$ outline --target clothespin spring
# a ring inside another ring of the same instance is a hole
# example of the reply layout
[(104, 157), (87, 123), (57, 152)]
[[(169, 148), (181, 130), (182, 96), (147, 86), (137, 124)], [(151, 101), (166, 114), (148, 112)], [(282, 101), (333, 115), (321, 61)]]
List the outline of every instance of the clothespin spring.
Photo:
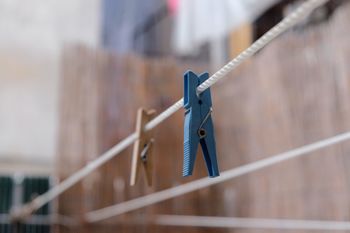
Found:
[(198, 130), (198, 134), (200, 138), (201, 139), (205, 137), (206, 135), (206, 131), (203, 127), (203, 126), (205, 123), (209, 118), (213, 111), (212, 106), (209, 111), (201, 123)]
[(147, 158), (148, 152), (150, 148), (151, 144), (153, 144), (154, 140), (153, 138), (146, 144), (145, 144), (143, 149), (140, 155), (141, 159), (143, 163), (147, 163)]

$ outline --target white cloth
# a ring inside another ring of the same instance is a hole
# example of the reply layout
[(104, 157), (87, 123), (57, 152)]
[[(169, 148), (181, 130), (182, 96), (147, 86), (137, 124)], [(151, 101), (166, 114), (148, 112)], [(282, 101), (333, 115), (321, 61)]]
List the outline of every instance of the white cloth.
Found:
[(188, 55), (195, 52), (206, 42), (222, 38), (244, 22), (249, 22), (254, 20), (268, 8), (280, 0), (198, 0), (179, 0), (178, 10), (175, 19), (175, 24), (173, 36), (173, 47), (175, 52), (181, 55)]

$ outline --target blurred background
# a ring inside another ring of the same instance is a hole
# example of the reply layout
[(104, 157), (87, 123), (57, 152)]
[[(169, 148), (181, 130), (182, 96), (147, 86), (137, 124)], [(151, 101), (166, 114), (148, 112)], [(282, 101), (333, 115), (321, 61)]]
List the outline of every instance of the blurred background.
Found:
[[(350, 220), (349, 203), (350, 176), (348, 172), (350, 144), (346, 143), (328, 148), (309, 156), (281, 164), (252, 174), (123, 215), (92, 224), (84, 220), (85, 213), (207, 176), (201, 150), (197, 157), (194, 175), (188, 178), (182, 178), (183, 134), (183, 111), (179, 111), (152, 132), (155, 139), (153, 185), (148, 187), (142, 174), (135, 187), (129, 185), (132, 148), (126, 150), (23, 222), (12, 223), (8, 216), (13, 209), (31, 200), (87, 164), (135, 130), (136, 116), (138, 107), (153, 108), (159, 113), (183, 96), (183, 74), (188, 70), (213, 73), (246, 48), (304, 1), (280, 0), (102, 0), (39, 1), (0, 0), (0, 233), (24, 232), (37, 233), (63, 232), (251, 232), (263, 230), (246, 229), (161, 226), (152, 220), (162, 214), (241, 217), (330, 220)], [(219, 166), (222, 171), (348, 131), (350, 127), (350, 89), (350, 33), (348, 29), (350, 6), (347, 0), (331, 0), (292, 30), (284, 34), (212, 88), (213, 105)]]

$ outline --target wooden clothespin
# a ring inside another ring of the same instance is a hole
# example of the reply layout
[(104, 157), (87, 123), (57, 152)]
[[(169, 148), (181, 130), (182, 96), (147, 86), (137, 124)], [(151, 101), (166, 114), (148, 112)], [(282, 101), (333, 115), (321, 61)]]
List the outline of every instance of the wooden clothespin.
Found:
[(150, 132), (143, 131), (145, 126), (153, 117), (156, 111), (152, 109), (151, 110), (147, 110), (140, 108), (137, 113), (136, 131), (138, 138), (134, 144), (132, 161), (131, 170), (130, 185), (133, 186), (135, 185), (139, 175), (141, 165), (144, 169), (146, 179), (148, 186), (152, 186), (152, 152), (154, 139), (152, 137)]

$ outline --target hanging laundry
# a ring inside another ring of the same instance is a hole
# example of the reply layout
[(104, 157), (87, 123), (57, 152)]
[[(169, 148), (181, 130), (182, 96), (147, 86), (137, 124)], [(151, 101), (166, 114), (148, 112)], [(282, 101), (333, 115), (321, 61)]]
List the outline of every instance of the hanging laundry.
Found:
[(173, 47), (176, 53), (180, 55), (190, 55), (199, 51), (199, 48), (205, 43), (222, 38), (227, 35), (233, 30), (245, 22), (250, 22), (254, 20), (268, 8), (280, 0), (221, 0), (217, 1), (209, 0), (177, 0), (177, 5), (173, 4), (177, 7), (175, 19), (175, 25), (173, 35)]
[(145, 49), (152, 43), (148, 41), (154, 40), (154, 39), (152, 34), (146, 33), (135, 41), (135, 33), (139, 33), (139, 27), (145, 23), (153, 14), (159, 10), (159, 6), (162, 1), (160, 0), (145, 0), (141, 1), (137, 0), (103, 0), (102, 29), (102, 46), (119, 54), (125, 54), (135, 52), (143, 53)]
[(176, 14), (178, 9), (179, 0), (167, 0), (167, 3), (169, 11), (172, 15)]

